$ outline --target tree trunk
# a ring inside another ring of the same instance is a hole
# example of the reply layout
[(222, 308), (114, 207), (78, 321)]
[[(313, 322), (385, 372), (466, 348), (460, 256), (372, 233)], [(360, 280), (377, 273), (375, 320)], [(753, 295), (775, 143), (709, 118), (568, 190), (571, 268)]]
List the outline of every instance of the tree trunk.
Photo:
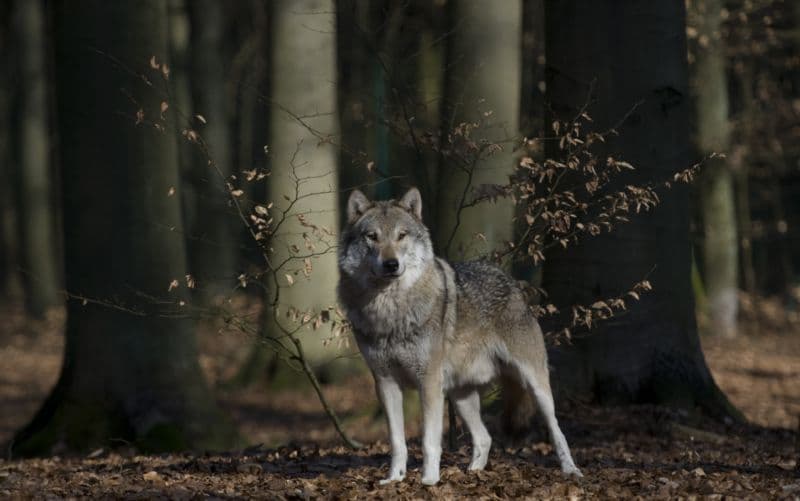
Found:
[[(171, 107), (177, 120), (176, 127), (180, 130), (189, 127), (193, 128), (197, 123), (193, 117), (194, 107), (192, 101), (190, 77), (191, 25), (186, 0), (168, 0), (169, 22), (169, 49), (171, 68), (169, 82), (172, 99)], [(186, 140), (178, 143), (179, 171), (182, 188), (180, 194), (182, 212), (187, 239), (187, 247), (192, 248), (196, 240), (191, 230), (191, 222), (196, 220), (198, 200), (193, 181), (194, 170), (203, 160), (197, 145)]]
[[(351, 188), (357, 187), (372, 198), (385, 199), (400, 195), (397, 190), (401, 185), (418, 184), (424, 192), (428, 185), (419, 173), (426, 173), (419, 145), (414, 142), (413, 134), (420, 134), (416, 65), (422, 51), (419, 40), (424, 37), (413, 23), (423, 17), (414, 13), (416, 5), (410, 2), (371, 2), (367, 0), (342, 0), (337, 3), (338, 54), (339, 72), (339, 102), (342, 124), (341, 185), (343, 189), (339, 207), (343, 206)], [(388, 176), (395, 177), (396, 181), (384, 178)]]
[[(375, 48), (372, 44), (370, 28), (376, 24), (372, 22), (370, 4), (369, 0), (338, 0), (336, 18), (337, 39), (338, 89), (337, 104), (340, 111), (342, 146), (340, 153), (340, 183), (343, 189), (347, 190), (358, 187), (372, 199), (375, 195), (375, 165), (376, 153), (374, 137), (375, 125), (375, 111), (372, 96), (374, 72), (371, 64)], [(344, 224), (346, 216), (343, 209), (350, 192), (343, 192), (339, 198), (340, 222)], [(373, 162), (371, 169), (367, 168), (368, 162)], [(373, 6), (379, 5), (376, 1)]]
[[(336, 304), (335, 287), (338, 277), (335, 251), (336, 237), (303, 225), (297, 216), (303, 217), (309, 222), (332, 233), (338, 227), (337, 202), (337, 148), (317, 136), (337, 136), (339, 130), (336, 109), (336, 79), (335, 8), (332, 0), (277, 0), (271, 3), (272, 37), (271, 102), (268, 146), (270, 150), (271, 172), (269, 179), (269, 201), (274, 204), (269, 213), (277, 222), (286, 214), (285, 221), (273, 237), (272, 261), (275, 265), (290, 260), (277, 276), (277, 283), (271, 283), (273, 294), (279, 294), (277, 316), (281, 325), (292, 330), (297, 324), (285, 316), (291, 307), (303, 312), (326, 309)], [(335, 357), (338, 350), (323, 347), (323, 340), (328, 330), (318, 331), (302, 330), (300, 335), (310, 359), (317, 363)], [(312, 270), (309, 278), (304, 275), (303, 256), (309, 256)], [(314, 247), (309, 250), (303, 236), (307, 234)]]
[[(613, 319), (599, 324), (586, 335), (552, 351), (553, 381), (561, 395), (586, 396), (600, 403), (650, 402), (692, 408), (698, 406), (719, 417), (737, 414), (716, 386), (705, 363), (697, 335), (690, 279), (691, 258), (688, 227), (688, 194), (685, 186), (675, 186), (652, 213), (639, 216), (610, 233), (588, 239), (563, 251), (551, 252), (545, 264), (543, 284), (553, 302), (566, 309), (575, 304), (591, 304), (597, 299), (622, 294), (637, 282), (648, 278), (654, 289)], [(688, 131), (690, 105), (688, 97), (684, 2), (620, 2), (608, 0), (589, 2), (547, 0), (546, 9), (547, 96), (553, 111), (560, 119), (573, 119), (591, 92), (593, 127), (601, 131), (615, 126), (627, 113), (631, 113), (618, 128), (619, 136), (609, 140), (606, 151), (638, 167), (617, 180), (621, 186), (670, 179), (671, 174), (691, 165)]]
[[(11, 154), (12, 131), (11, 122), (11, 105), (13, 98), (13, 81), (9, 78), (2, 78), (0, 82), (0, 300), (7, 299), (11, 296), (16, 278), (14, 257), (17, 239), (14, 222), (14, 209), (12, 189)], [(10, 25), (6, 11), (8, 7), (7, 2), (0, 4), (2, 11), (0, 18), (0, 74), (10, 75), (12, 66), (11, 49)]]
[(740, 238), (739, 251), (741, 258), (742, 281), (745, 290), (751, 295), (756, 295), (758, 278), (755, 269), (754, 250), (755, 246), (752, 220), (750, 180), (750, 163), (752, 159), (752, 145), (758, 140), (755, 135), (754, 126), (759, 111), (754, 94), (754, 81), (752, 68), (745, 66), (739, 74), (739, 99), (741, 108), (738, 118), (741, 139), (737, 143), (730, 156), (731, 166), (735, 174), (736, 205), (738, 228), (738, 234)]
[[(545, 116), (546, 105), (544, 97), (545, 66), (544, 21), (544, 0), (523, 0), (522, 59), (520, 110), (520, 128), (525, 138), (544, 138)], [(541, 285), (541, 267), (535, 265), (523, 256), (511, 262), (512, 275), (516, 278), (527, 281), (536, 287)], [(524, 207), (521, 203), (516, 208), (514, 230), (514, 241), (519, 242), (528, 229), (523, 212)], [(537, 162), (544, 162), (544, 150), (540, 147), (542, 143), (537, 141), (535, 150), (529, 149), (524, 153), (532, 155)]]
[(20, 73), (17, 116), (18, 157), (19, 162), (18, 223), (21, 247), (19, 255), (23, 272), (22, 277), (28, 313), (40, 318), (47, 309), (60, 303), (58, 292), (59, 282), (56, 264), (54, 239), (55, 225), (52, 208), (48, 103), (46, 84), (46, 60), (44, 20), (44, 10), (41, 0), (17, 0), (14, 5), (14, 15), (15, 35), (19, 53), (17, 60)]
[(487, 11), (485, 2), (473, 0), (455, 0), (450, 5), (450, 21), (453, 29), (449, 39), (443, 124), (443, 137), (449, 134), (462, 122), (484, 122), (485, 126), (472, 131), (475, 140), (484, 139), (501, 144), (503, 149), (472, 165), (464, 166), (448, 155), (443, 155), (440, 167), (435, 238), (439, 252), (457, 260), (483, 255), (512, 239), (514, 207), (511, 201), (502, 199), (494, 203), (484, 203), (459, 211), (461, 204), (472, 199), (472, 190), (482, 184), (506, 184), (514, 166), (514, 146), (519, 134), (519, 106), (520, 102), (522, 3), (518, 0), (504, 2), (503, 8)]
[[(267, 163), (263, 148), (267, 130), (268, 117), (265, 112), (264, 96), (269, 95), (267, 91), (269, 56), (268, 46), (269, 34), (268, 9), (262, 0), (253, 0), (248, 4), (253, 23), (252, 32), (248, 32), (240, 50), (246, 54), (240, 62), (240, 74), (237, 103), (237, 163), (239, 172), (255, 169), (262, 171)], [(252, 343), (249, 354), (234, 376), (226, 383), (230, 386), (240, 387), (255, 384), (263, 384), (270, 380), (279, 361), (276, 353), (259, 338)], [(239, 241), (243, 242), (247, 251), (241, 258), (248, 263), (256, 262), (258, 267), (264, 267), (263, 259), (253, 241), (249, 232), (244, 226), (240, 232)], [(250, 199), (261, 200), (264, 196), (264, 182), (248, 184), (242, 188)], [(262, 325), (265, 318), (270, 312), (266, 311), (262, 313)], [(261, 335), (267, 334), (266, 330), (262, 329)], [(264, 291), (260, 289), (259, 293), (264, 297)]]
[[(168, 196), (171, 187), (178, 187), (176, 136), (158, 128), (161, 100), (159, 72), (147, 65), (151, 57), (162, 63), (167, 53), (167, 2), (143, 0), (134, 3), (97, 0), (55, 2), (56, 79), (63, 176), (66, 285), (71, 297), (67, 305), (66, 346), (62, 371), (57, 385), (30, 424), (13, 441), (14, 454), (48, 454), (55, 448), (80, 451), (128, 442), (146, 450), (173, 450), (229, 447), (235, 440), (235, 432), (219, 411), (207, 387), (198, 363), (193, 327), (182, 305), (184, 287), (168, 292), (172, 279), (182, 282), (186, 271), (185, 248), (180, 235), (170, 229), (182, 227), (178, 197)], [(125, 68), (147, 76), (153, 87)], [(145, 119), (134, 126), (139, 108)]]
[(195, 215), (188, 225), (192, 236), (189, 252), (192, 271), (198, 280), (198, 290), (205, 299), (210, 299), (217, 295), (229, 293), (235, 280), (237, 241), (239, 222), (228, 206), (229, 196), (217, 167), (227, 179), (234, 172), (231, 139), (231, 102), (228, 84), (228, 62), (225, 56), (225, 3), (217, 0), (194, 0), (189, 3), (191, 22), (191, 84), (194, 101), (194, 112), (203, 116), (208, 124), (199, 125), (199, 130), (208, 147), (216, 168), (203, 159), (192, 165), (193, 190), (197, 198), (191, 212)]
[[(433, 4), (426, 17), (431, 21), (422, 30), (419, 36), (419, 54), (416, 71), (417, 75), (418, 97), (420, 104), (413, 123), (417, 124), (417, 135), (428, 134), (433, 137), (438, 136), (442, 128), (442, 100), (445, 89), (445, 61), (447, 50), (447, 45), (444, 33), (447, 29), (446, 24), (433, 21), (438, 17), (447, 17), (442, 15), (446, 8)], [(423, 219), (430, 226), (437, 221), (437, 205), (433, 200), (438, 192), (440, 156), (436, 148), (425, 145), (419, 146), (420, 154), (415, 161), (418, 167), (414, 182), (420, 189), (424, 199), (429, 201), (423, 205)]]
[[(734, 177), (728, 159), (717, 158), (709, 161), (699, 180), (701, 209), (704, 229), (703, 256), (703, 267), (707, 298), (706, 306), (710, 333), (733, 338), (737, 332), (738, 292), (738, 248), (737, 223), (734, 190)], [(729, 100), (724, 48), (720, 33), (722, 0), (693, 0), (690, 4), (690, 15), (698, 29), (698, 40), (692, 78), (696, 104), (697, 128), (697, 146), (701, 153), (706, 156), (712, 153), (730, 153)]]

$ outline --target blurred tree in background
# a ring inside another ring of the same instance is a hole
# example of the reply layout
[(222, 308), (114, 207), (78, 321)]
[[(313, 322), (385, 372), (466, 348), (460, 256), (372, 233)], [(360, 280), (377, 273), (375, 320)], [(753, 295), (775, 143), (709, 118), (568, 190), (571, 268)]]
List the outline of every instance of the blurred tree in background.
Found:
[(189, 250), (191, 267), (197, 275), (198, 290), (207, 302), (215, 296), (229, 294), (235, 281), (237, 264), (236, 220), (229, 206), (227, 192), (221, 180), (235, 173), (232, 134), (233, 104), (230, 74), (232, 55), (228, 41), (228, 10), (223, 2), (216, 0), (192, 0), (186, 4), (190, 20), (190, 59), (188, 75), (192, 94), (192, 107), (183, 111), (204, 117), (199, 128), (214, 164), (196, 154), (188, 172), (194, 198), (186, 205), (187, 225), (190, 233)]
[[(331, 0), (272, 1), (271, 84), (269, 139), (268, 143), (270, 166), (267, 199), (274, 205), (269, 208), (272, 217), (284, 221), (273, 235), (271, 261), (276, 268), (285, 261), (304, 255), (280, 277), (269, 279), (270, 301), (278, 309), (273, 318), (287, 330), (294, 330), (297, 322), (290, 317), (290, 309), (298, 310), (301, 319), (308, 311), (331, 309), (336, 303), (335, 286), (338, 277), (335, 251), (338, 222), (338, 154), (333, 142), (339, 135), (337, 108), (335, 18), (335, 7)], [(335, 350), (322, 350), (323, 335), (307, 336), (308, 354), (314, 360), (335, 357)], [(313, 225), (320, 229), (323, 239), (311, 238)], [(275, 330), (265, 334), (280, 336), (282, 332)], [(275, 329), (268, 321), (266, 329)]]
[[(706, 301), (704, 306), (709, 320), (709, 331), (717, 335), (735, 336), (737, 328), (739, 259), (733, 172), (729, 162), (723, 158), (709, 160), (699, 182), (699, 202), (704, 236), (702, 250)], [(705, 155), (730, 151), (730, 126), (728, 84), (725, 54), (721, 29), (722, 2), (718, 0), (690, 1), (689, 13), (697, 28), (698, 45), (692, 75), (696, 114), (696, 144), (700, 152)]]
[(478, 136), (475, 140), (485, 140), (500, 147), (477, 157), (479, 161), (465, 157), (445, 146), (439, 170), (435, 240), (440, 253), (456, 260), (479, 257), (512, 240), (514, 208), (511, 200), (501, 199), (494, 203), (463, 209), (464, 205), (473, 199), (472, 190), (484, 184), (506, 184), (515, 164), (515, 147), (519, 142), (522, 5), (521, 1), (507, 1), (503, 8), (486, 11), (484, 2), (474, 0), (456, 0), (449, 3), (450, 29), (447, 46), (445, 88), (442, 106), (442, 139), (447, 146), (448, 137), (465, 131), (461, 124), (478, 123), (482, 127), (471, 133)]
[(155, 54), (167, 54), (167, 13), (165, 1), (115, 2), (84, 0), (79, 6), (72, 0), (55, 4), (56, 81), (62, 165), (66, 288), (71, 295), (67, 303), (66, 347), (64, 363), (58, 383), (30, 424), (17, 435), (12, 447), (16, 454), (46, 453), (58, 444), (74, 450), (85, 450), (121, 439), (150, 450), (229, 447), (237, 434), (217, 408), (200, 371), (191, 320), (180, 309), (186, 298), (176, 291), (169, 295), (170, 280), (183, 280), (187, 269), (184, 242), (171, 230), (182, 227), (179, 198), (170, 194), (180, 189), (176, 137), (163, 126), (167, 107), (158, 82), (169, 75), (167, 60), (153, 58), (148, 74), (122, 61), (148, 61)]
[(59, 303), (58, 291), (60, 282), (56, 264), (57, 245), (54, 200), (51, 190), (52, 180), (56, 179), (50, 161), (52, 143), (49, 122), (50, 109), (48, 87), (47, 46), (48, 38), (45, 34), (45, 15), (43, 3), (39, 0), (20, 0), (14, 2), (13, 24), (15, 28), (15, 40), (18, 51), (16, 62), (19, 68), (14, 113), (17, 118), (13, 134), (16, 139), (14, 157), (20, 168), (16, 170), (17, 226), (19, 232), (20, 251), (19, 256), (27, 308), (32, 315), (41, 317), (47, 309)]
[[(233, 383), (263, 382), (277, 356), (292, 360), (290, 338), (301, 340), (315, 369), (326, 371), (331, 360), (349, 352), (335, 308), (336, 246), (342, 204), (353, 187), (383, 200), (418, 185), (437, 252), (452, 258), (494, 258), (544, 290), (532, 295), (532, 302), (552, 303), (565, 312), (629, 290), (638, 281), (648, 279), (655, 290), (606, 321), (553, 349), (554, 380), (562, 393), (602, 403), (653, 402), (704, 410), (718, 416), (736, 415), (716, 387), (704, 363), (697, 332), (730, 335), (756, 330), (746, 322), (796, 314), (800, 303), (800, 88), (800, 3), (786, 0), (691, 0), (682, 2), (411, 0), (207, 0), (78, 1), (0, 0), (0, 235), (0, 302), (24, 307), (33, 318), (67, 302), (65, 365), (57, 387), (15, 446), (18, 452), (46, 452), (57, 441), (78, 449), (119, 437), (153, 449), (228, 446), (236, 435), (218, 411), (198, 365), (193, 320), (223, 321), (232, 330), (245, 330), (249, 353)], [(543, 248), (533, 246), (524, 205), (551, 185), (542, 177), (527, 200), (510, 180), (528, 161), (560, 163), (566, 153), (554, 121), (608, 134), (593, 158), (602, 166), (610, 156), (633, 165), (608, 185), (619, 188), (660, 183), (715, 152), (726, 155), (705, 160), (693, 191), (679, 185), (660, 193), (661, 205), (607, 231)], [(259, 304), (260, 319), (240, 318), (234, 306), (241, 296)]]
[(11, 184), (14, 174), (11, 140), (12, 134), (12, 119), (11, 112), (13, 96), (13, 86), (15, 71), (12, 71), (14, 45), (10, 33), (11, 29), (10, 21), (11, 1), (0, 2), (0, 17), (4, 22), (0, 23), (0, 73), (8, 77), (0, 79), (0, 174), (2, 181), (0, 185), (0, 300), (7, 301), (12, 297), (15, 289), (17, 240), (15, 234), (15, 206)]

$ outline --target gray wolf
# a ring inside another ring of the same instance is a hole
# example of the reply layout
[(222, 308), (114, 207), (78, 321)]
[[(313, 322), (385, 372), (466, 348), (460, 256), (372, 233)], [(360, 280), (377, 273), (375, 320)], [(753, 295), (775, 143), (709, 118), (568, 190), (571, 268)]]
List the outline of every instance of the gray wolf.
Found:
[(422, 402), (423, 424), (423, 461), (422, 484), (432, 485), (438, 483), (445, 394), (449, 397), (471, 435), (473, 450), (469, 470), (482, 470), (487, 464), (491, 438), (481, 419), (479, 390), (498, 376), (512, 377), (531, 392), (548, 426), (551, 438), (563, 472), (569, 475), (582, 476), (575, 464), (555, 416), (545, 346), (541, 330), (516, 282), (495, 266), (481, 261), (450, 264), (434, 255), (429, 231), (422, 221), (422, 203), (419, 191), (413, 187), (398, 201), (370, 201), (357, 189), (350, 195), (347, 205), (347, 222), (342, 233), (338, 254), (340, 277), (338, 288), (339, 300), (353, 328), (355, 340), (374, 377), (378, 396), (385, 410), (390, 435), (391, 463), (385, 483), (403, 480), (406, 474), (407, 459), (402, 400), (402, 387), (418, 388)]

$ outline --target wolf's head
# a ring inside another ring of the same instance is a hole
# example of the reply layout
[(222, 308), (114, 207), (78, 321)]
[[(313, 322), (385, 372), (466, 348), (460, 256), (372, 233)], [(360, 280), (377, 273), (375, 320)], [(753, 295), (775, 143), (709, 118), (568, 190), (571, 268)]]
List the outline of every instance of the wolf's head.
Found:
[(341, 274), (367, 287), (385, 287), (397, 282), (401, 286), (410, 286), (423, 274), (434, 257), (429, 233), (421, 219), (422, 209), (420, 192), (412, 187), (400, 200), (380, 201), (369, 201), (364, 194), (357, 190), (353, 191), (347, 203), (347, 221), (340, 244), (338, 261)]

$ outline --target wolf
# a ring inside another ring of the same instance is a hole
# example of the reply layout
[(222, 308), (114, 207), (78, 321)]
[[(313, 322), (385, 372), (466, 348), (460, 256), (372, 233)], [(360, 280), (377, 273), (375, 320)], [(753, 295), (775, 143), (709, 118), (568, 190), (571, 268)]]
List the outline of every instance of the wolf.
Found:
[(563, 472), (578, 477), (583, 476), (576, 466), (555, 415), (543, 335), (518, 284), (497, 267), (483, 261), (450, 264), (434, 255), (429, 231), (422, 221), (422, 202), (420, 192), (413, 187), (399, 200), (371, 201), (358, 190), (352, 192), (347, 203), (347, 219), (338, 248), (339, 301), (353, 329), (355, 340), (374, 377), (376, 389), (387, 419), (391, 446), (391, 462), (388, 475), (380, 484), (404, 480), (406, 474), (407, 457), (401, 389), (408, 386), (420, 391), (423, 419), (423, 453), (422, 484), (431, 485), (438, 483), (445, 395), (450, 398), (472, 438), (472, 457), (468, 470), (481, 470), (486, 466), (492, 440), (480, 416), (480, 390), (498, 376), (511, 377), (531, 392), (548, 426), (551, 438)]

